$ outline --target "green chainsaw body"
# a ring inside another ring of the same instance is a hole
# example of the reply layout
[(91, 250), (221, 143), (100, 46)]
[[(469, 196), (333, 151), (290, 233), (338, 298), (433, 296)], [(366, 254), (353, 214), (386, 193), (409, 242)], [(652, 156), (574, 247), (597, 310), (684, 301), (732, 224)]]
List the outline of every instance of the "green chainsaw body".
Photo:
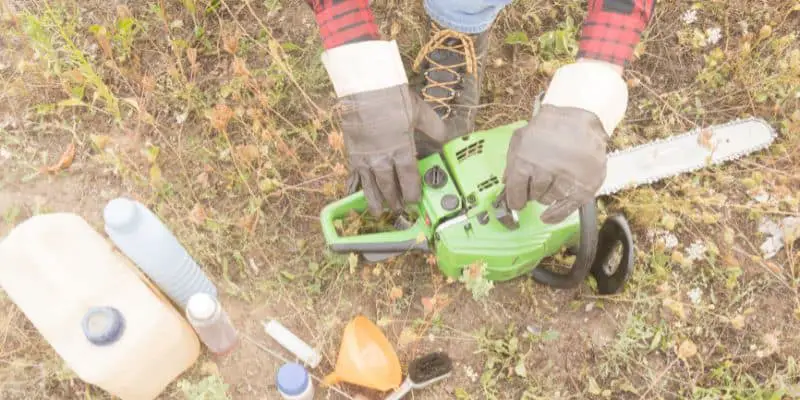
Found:
[(435, 254), (438, 268), (445, 276), (459, 278), (464, 268), (474, 263), (485, 263), (488, 281), (505, 281), (530, 273), (545, 258), (553, 255), (565, 248), (580, 245), (581, 219), (577, 211), (558, 224), (545, 224), (539, 218), (545, 207), (537, 202), (530, 202), (521, 210), (512, 213), (502, 202), (502, 180), (509, 143), (515, 129), (524, 125), (525, 120), (488, 130), (474, 132), (444, 144), (441, 151), (418, 161), (419, 171), (422, 178), (422, 196), (420, 202), (414, 205), (418, 218), (406, 229), (341, 237), (337, 232), (335, 221), (354, 211), (361, 213), (367, 210), (367, 202), (363, 192), (359, 191), (326, 206), (321, 213), (323, 233), (328, 244), (334, 252), (363, 254), (372, 259), (380, 259), (411, 251), (431, 251)]
[[(623, 214), (611, 215), (598, 227), (595, 198), (558, 224), (545, 224), (539, 218), (546, 207), (534, 200), (518, 211), (511, 211), (505, 203), (503, 176), (505, 172), (508, 149), (515, 130), (528, 122), (518, 121), (507, 125), (471, 133), (443, 144), (439, 151), (418, 161), (419, 173), (422, 178), (422, 197), (418, 203), (410, 206), (412, 218), (405, 218), (402, 212), (392, 212), (401, 223), (393, 230), (347, 236), (338, 234), (339, 221), (367, 212), (367, 202), (363, 192), (359, 191), (324, 207), (321, 213), (322, 231), (330, 250), (340, 253), (358, 253), (371, 262), (413, 251), (434, 252), (438, 267), (445, 276), (456, 278), (461, 276), (464, 268), (479, 263), (486, 265), (487, 280), (506, 281), (529, 273), (537, 282), (558, 288), (575, 288), (591, 273), (601, 294), (616, 293), (622, 289), (632, 273), (634, 258), (632, 233)], [(775, 139), (776, 133), (764, 120), (748, 119), (693, 131), (630, 149), (609, 158), (608, 191), (634, 186), (740, 157), (744, 154), (765, 148)], [(566, 248), (577, 255), (568, 273), (557, 273), (540, 262)], [(711, 132), (713, 151), (699, 143), (705, 132)], [(619, 261), (609, 264), (619, 243), (623, 247)]]

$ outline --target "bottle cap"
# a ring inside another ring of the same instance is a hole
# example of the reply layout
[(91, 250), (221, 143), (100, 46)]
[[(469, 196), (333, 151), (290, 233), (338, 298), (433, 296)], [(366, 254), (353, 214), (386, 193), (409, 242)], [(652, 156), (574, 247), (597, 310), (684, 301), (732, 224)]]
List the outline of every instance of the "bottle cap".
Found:
[(135, 202), (129, 199), (122, 197), (111, 200), (105, 207), (103, 213), (104, 220), (107, 227), (117, 231), (121, 231), (129, 229), (136, 220), (137, 212), (137, 206)]
[(218, 307), (215, 298), (204, 292), (198, 292), (190, 297), (187, 303), (187, 311), (191, 316), (192, 318), (200, 320), (209, 320), (216, 312)]
[(276, 380), (279, 391), (289, 396), (295, 396), (303, 393), (306, 389), (309, 383), (309, 375), (302, 365), (295, 363), (285, 363), (278, 371)]
[(116, 309), (111, 307), (93, 307), (84, 316), (82, 323), (82, 328), (86, 337), (92, 344), (100, 346), (111, 344), (117, 341), (121, 336), (124, 330), (124, 318), (120, 312)]

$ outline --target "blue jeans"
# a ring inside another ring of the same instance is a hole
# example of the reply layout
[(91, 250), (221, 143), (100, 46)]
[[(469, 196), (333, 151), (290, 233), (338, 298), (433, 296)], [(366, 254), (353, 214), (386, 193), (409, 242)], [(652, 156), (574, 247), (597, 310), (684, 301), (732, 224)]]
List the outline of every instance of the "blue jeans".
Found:
[(483, 32), (489, 27), (499, 13), (506, 5), (510, 4), (513, 0), (424, 0), (423, 5), (429, 17), (442, 26), (462, 33), (471, 34)]

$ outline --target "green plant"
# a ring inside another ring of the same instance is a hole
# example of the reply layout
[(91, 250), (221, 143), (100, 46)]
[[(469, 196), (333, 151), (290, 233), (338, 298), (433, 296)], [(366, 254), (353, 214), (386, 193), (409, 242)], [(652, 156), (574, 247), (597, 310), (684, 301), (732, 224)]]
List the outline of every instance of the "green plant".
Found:
[(578, 50), (577, 34), (579, 25), (577, 25), (571, 16), (567, 16), (563, 22), (558, 23), (555, 29), (544, 32), (538, 39), (539, 51), (540, 56), (543, 60), (548, 61), (559, 59), (573, 59), (576, 57)]
[(191, 382), (185, 379), (178, 382), (178, 387), (184, 395), (187, 400), (232, 400), (227, 391), (229, 385), (223, 382), (222, 378), (219, 375), (213, 374), (195, 382)]
[(463, 268), (460, 280), (471, 293), (475, 300), (480, 300), (485, 298), (491, 291), (494, 287), (494, 282), (487, 280), (487, 271), (485, 263), (475, 262)]
[(479, 337), (479, 351), (486, 354), (486, 360), (484, 364), (484, 371), (481, 375), (480, 382), (484, 392), (485, 398), (496, 399), (498, 394), (504, 399), (506, 392), (501, 388), (505, 385), (499, 384), (505, 380), (510, 380), (515, 377), (525, 378), (529, 375), (525, 364), (527, 352), (523, 350), (520, 340), (516, 333), (516, 328), (515, 324), (510, 324), (502, 334), (496, 336), (491, 329), (481, 329)]
[[(107, 111), (119, 122), (122, 117), (118, 99), (93, 66), (89, 58), (74, 41), (77, 36), (76, 17), (68, 13), (62, 8), (51, 8), (49, 3), (45, 2), (45, 11), (40, 15), (29, 13), (23, 13), (21, 18), (24, 31), (32, 42), (32, 46), (50, 73), (60, 78), (70, 97), (57, 103), (56, 106), (82, 106), (94, 108), (94, 103), (98, 100), (102, 100)], [(90, 105), (85, 102), (90, 99)], [(46, 105), (43, 109), (50, 109)]]

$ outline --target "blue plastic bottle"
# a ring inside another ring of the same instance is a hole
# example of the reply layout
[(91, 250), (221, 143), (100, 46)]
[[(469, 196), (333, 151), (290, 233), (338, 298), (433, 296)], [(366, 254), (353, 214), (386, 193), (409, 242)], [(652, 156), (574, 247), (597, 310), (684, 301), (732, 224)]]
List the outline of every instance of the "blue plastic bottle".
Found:
[(202, 292), (217, 298), (217, 289), (169, 229), (161, 222), (157, 216), (142, 204), (127, 198), (116, 198), (108, 203), (104, 209), (105, 231), (119, 250), (134, 262), (153, 283), (159, 287), (163, 293), (171, 299), (184, 311), (187, 307), (189, 298), (195, 293)]

